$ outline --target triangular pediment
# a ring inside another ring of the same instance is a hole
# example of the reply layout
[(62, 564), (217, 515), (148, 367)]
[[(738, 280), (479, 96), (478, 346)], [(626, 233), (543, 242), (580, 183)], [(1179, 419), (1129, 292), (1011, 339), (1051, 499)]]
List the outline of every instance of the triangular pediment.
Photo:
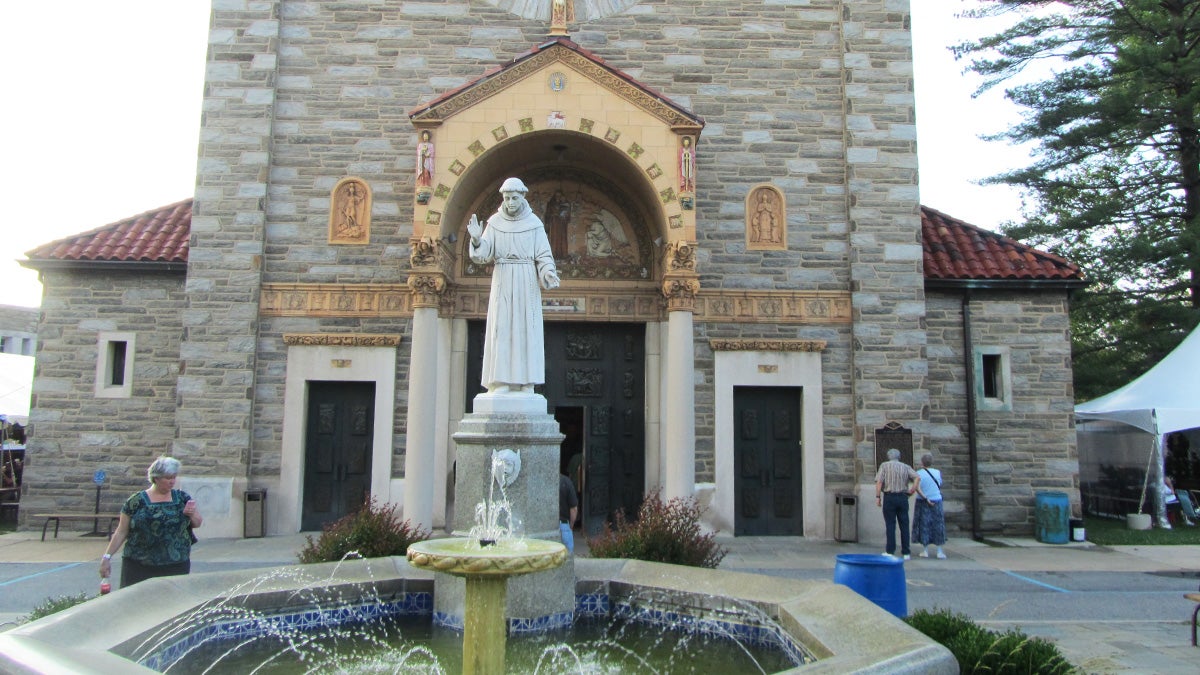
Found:
[(437, 124), (500, 93), (557, 64), (561, 64), (594, 83), (612, 95), (624, 100), (670, 127), (680, 131), (693, 130), (698, 132), (704, 125), (704, 121), (687, 109), (621, 71), (608, 65), (605, 61), (566, 38), (558, 38), (539, 45), (508, 62), (489, 71), (480, 77), (410, 111), (409, 115), (415, 125), (428, 125)]

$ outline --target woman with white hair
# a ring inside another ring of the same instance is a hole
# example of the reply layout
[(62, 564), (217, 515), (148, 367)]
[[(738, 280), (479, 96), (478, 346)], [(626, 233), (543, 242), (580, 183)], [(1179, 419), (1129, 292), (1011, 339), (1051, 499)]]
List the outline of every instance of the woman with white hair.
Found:
[(201, 526), (203, 519), (197, 510), (196, 503), (186, 492), (174, 488), (181, 466), (179, 460), (162, 455), (147, 468), (148, 489), (133, 494), (122, 507), (119, 523), (108, 544), (100, 565), (100, 576), (107, 579), (111, 574), (111, 557), (124, 546), (120, 583), (122, 588), (150, 578), (190, 573), (190, 551), (194, 538), (191, 530)]
[(924, 558), (929, 557), (929, 545), (936, 546), (936, 558), (941, 559), (947, 558), (942, 547), (945, 542), (945, 531), (942, 488), (943, 479), (940, 470), (933, 468), (933, 453), (925, 453), (920, 459), (921, 469), (917, 472), (920, 479), (917, 485), (917, 492), (912, 529), (912, 542), (923, 545), (923, 550), (919, 555)]

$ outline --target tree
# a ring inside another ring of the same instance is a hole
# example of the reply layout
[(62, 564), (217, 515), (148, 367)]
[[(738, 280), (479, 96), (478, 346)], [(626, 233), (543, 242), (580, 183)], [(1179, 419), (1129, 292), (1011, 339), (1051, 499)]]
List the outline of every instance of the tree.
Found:
[[(1072, 316), (1077, 397), (1085, 399), (1105, 393), (1142, 373), (1178, 344), (1200, 319), (1200, 7), (1196, 0), (986, 0), (969, 16), (1016, 16), (1016, 24), (996, 35), (954, 47), (957, 58), (969, 58), (969, 69), (985, 77), (980, 91), (1004, 84), (1007, 97), (1025, 109), (1022, 121), (992, 139), (1035, 144), (1032, 165), (988, 179), (1022, 188), (1028, 199), (1023, 222), (1006, 227), (1004, 233), (1048, 249), (1080, 264), (1094, 284), (1074, 298)], [(1043, 79), (1022, 82), (1031, 66), (1050, 69)]]

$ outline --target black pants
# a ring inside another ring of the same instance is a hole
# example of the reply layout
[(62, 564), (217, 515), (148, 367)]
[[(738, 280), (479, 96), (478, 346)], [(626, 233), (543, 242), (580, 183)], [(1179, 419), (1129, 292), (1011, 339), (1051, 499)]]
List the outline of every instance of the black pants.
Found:
[(886, 537), (885, 551), (889, 554), (894, 554), (896, 549), (895, 530), (899, 525), (901, 544), (901, 555), (910, 555), (910, 548), (909, 495), (905, 493), (895, 493), (889, 492), (883, 494), (882, 510), (885, 521)]
[(151, 578), (167, 576), (184, 575), (190, 573), (190, 560), (166, 565), (146, 565), (127, 557), (123, 557), (120, 579), (120, 588), (124, 588)]

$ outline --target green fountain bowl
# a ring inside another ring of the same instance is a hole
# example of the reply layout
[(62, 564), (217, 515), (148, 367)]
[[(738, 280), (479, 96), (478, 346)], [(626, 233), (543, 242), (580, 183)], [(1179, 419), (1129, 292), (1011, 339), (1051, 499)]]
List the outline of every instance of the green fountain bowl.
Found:
[(465, 577), (480, 576), (508, 577), (554, 569), (562, 565), (567, 560), (567, 550), (561, 542), (536, 539), (505, 539), (488, 546), (481, 546), (477, 540), (466, 538), (447, 538), (422, 541), (408, 545), (407, 557), (413, 567)]

